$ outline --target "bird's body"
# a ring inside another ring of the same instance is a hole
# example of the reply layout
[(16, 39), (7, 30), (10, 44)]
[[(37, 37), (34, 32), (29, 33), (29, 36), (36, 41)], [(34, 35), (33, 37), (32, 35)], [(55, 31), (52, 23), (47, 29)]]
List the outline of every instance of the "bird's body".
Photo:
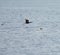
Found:
[(29, 20), (27, 19), (25, 19), (25, 23), (28, 24), (33, 22), (29, 22)]

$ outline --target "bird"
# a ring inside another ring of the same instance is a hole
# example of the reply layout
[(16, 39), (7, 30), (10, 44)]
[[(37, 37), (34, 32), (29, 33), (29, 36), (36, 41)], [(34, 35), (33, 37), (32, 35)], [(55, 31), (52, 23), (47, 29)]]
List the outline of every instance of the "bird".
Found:
[(31, 22), (27, 19), (25, 19), (25, 22), (26, 24), (33, 23)]

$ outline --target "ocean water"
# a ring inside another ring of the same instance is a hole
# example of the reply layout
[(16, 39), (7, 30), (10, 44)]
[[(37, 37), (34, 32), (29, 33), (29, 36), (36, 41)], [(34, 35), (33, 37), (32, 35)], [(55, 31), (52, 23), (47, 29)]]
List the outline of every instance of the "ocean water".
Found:
[[(59, 0), (56, 1), (56, 0), (47, 1), (47, 0), (46, 1), (40, 1), (43, 2), (40, 4), (41, 6), (40, 7), (37, 7), (39, 4), (36, 5), (36, 7), (34, 7), (35, 6), (35, 4), (33, 4), (33, 2), (32, 1), (28, 1), (26, 0), (26, 1), (24, 1), (25, 4), (25, 7), (24, 7), (24, 4), (22, 4), (23, 6), (22, 7), (15, 7), (15, 6), (13, 7), (11, 6), (11, 1), (10, 4), (8, 4), (8, 1), (7, 1), (7, 4), (4, 5), (4, 4), (2, 5), (2, 4), (0, 4), (0, 55), (60, 55), (60, 7), (59, 6), (60, 4), (59, 4)], [(25, 18), (28, 18), (32, 23), (29, 24), (25, 24)], [(32, 5), (30, 7), (29, 4), (28, 4), (29, 2), (32, 3)], [(15, 2), (14, 5), (18, 6), (15, 4), (16, 3), (16, 0)], [(28, 2), (26, 5), (26, 2)], [(45, 3), (42, 5), (42, 3)], [(1, 1), (2, 3), (3, 1)], [(4, 3), (6, 3), (6, 1)], [(7, 6), (7, 4), (9, 5)], [(6, 8), (5, 6), (7, 6)], [(23, 3), (23, 0), (22, 3)], [(20, 5), (21, 6), (21, 4)], [(32, 6), (32, 5), (34, 5)], [(14, 2), (14, 1), (13, 1)], [(17, 3), (18, 3), (18, 2)], [(21, 3), (21, 2), (20, 2)], [(35, 2), (36, 3), (36, 2)], [(13, 3), (12, 3), (13, 4)], [(45, 5), (44, 5), (45, 4)], [(28, 5), (28, 6), (27, 5)], [(9, 6), (9, 7), (8, 7)], [(29, 7), (28, 6), (29, 6)]]

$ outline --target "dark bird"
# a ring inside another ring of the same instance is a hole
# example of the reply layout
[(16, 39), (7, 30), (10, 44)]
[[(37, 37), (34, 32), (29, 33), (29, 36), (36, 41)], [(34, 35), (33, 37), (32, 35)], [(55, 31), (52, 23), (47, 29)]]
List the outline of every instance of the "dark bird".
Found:
[(26, 24), (33, 23), (31, 22), (27, 19), (25, 19), (25, 22)]

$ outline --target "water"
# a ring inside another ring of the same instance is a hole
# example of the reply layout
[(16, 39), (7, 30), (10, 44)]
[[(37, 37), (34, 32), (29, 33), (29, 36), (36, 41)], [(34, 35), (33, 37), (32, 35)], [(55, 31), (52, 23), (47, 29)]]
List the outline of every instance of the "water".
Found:
[[(11, 8), (5, 7), (0, 7), (0, 55), (60, 55), (60, 10), (59, 10), (60, 8), (56, 6), (56, 7), (51, 6), (47, 7), (45, 4), (46, 7), (19, 7), (21, 8), (17, 7), (13, 7), (15, 8), (9, 7)], [(25, 19), (26, 17), (29, 18), (30, 22), (31, 21), (33, 22), (29, 24), (25, 24)], [(51, 3), (52, 2), (48, 3), (51, 4)]]

